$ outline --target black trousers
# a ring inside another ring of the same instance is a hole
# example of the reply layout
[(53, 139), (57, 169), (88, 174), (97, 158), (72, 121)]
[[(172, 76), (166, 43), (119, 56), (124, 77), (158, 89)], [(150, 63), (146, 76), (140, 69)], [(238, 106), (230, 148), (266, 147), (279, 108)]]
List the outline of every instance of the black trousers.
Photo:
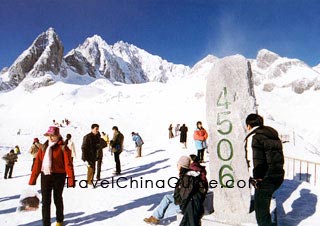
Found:
[(271, 216), (270, 211), (270, 204), (272, 197), (273, 194), (278, 187), (279, 186), (272, 186), (272, 185), (265, 188), (260, 188), (255, 190), (254, 199), (254, 206), (256, 217), (257, 222), (259, 226), (272, 226)]
[(102, 179), (100, 177), (101, 173), (102, 159), (99, 159), (95, 162), (97, 162), (97, 166), (96, 170), (97, 174), (96, 175), (96, 179), (98, 180)]
[(63, 200), (62, 195), (65, 183), (66, 175), (67, 174), (57, 174), (59, 173), (48, 175), (44, 175), (42, 172), (41, 177), (41, 182), (42, 204), (42, 216), (43, 226), (50, 226), (51, 224), (51, 220), (50, 222), (51, 216), (50, 210), (51, 202), (51, 195), (53, 190), (54, 205), (55, 203), (56, 209), (56, 221), (59, 222), (63, 222), (64, 218), (64, 211)]
[(199, 149), (197, 153), (197, 155), (201, 162), (202, 161), (204, 160), (204, 150), (206, 149), (202, 148), (204, 149)]
[(116, 171), (117, 173), (121, 173), (121, 169), (120, 156), (121, 153), (115, 152), (114, 155), (114, 157), (116, 165)]
[(5, 167), (5, 171), (4, 178), (6, 179), (8, 175), (9, 172), (9, 178), (13, 177), (12, 176), (13, 166), (15, 165), (7, 165), (6, 163)]

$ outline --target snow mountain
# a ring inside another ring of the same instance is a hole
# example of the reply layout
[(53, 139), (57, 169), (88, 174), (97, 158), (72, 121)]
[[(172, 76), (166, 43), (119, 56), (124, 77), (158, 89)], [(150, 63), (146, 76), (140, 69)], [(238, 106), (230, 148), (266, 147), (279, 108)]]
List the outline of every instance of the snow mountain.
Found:
[(258, 52), (256, 59), (252, 60), (252, 68), (254, 76), (255, 85), (262, 85), (264, 91), (271, 92), (275, 88), (290, 88), (296, 93), (300, 94), (307, 90), (311, 89), (318, 90), (320, 89), (320, 75), (317, 71), (306, 64), (302, 61), (297, 59), (291, 59), (284, 57), (282, 57), (275, 53), (265, 49), (263, 49)]
[[(44, 32), (37, 37), (30, 47), (21, 54), (14, 62), (2, 75), (2, 81), (0, 85), (1, 90), (13, 88), (19, 85), (23, 80), (26, 86), (30, 84), (34, 87), (46, 86), (53, 83), (52, 77), (46, 76), (46, 72), (50, 72), (54, 75), (58, 75), (61, 71), (61, 66), (63, 59), (63, 52), (64, 48), (61, 41), (58, 36), (55, 32), (53, 28), (49, 28), (46, 32)], [(30, 79), (32, 80), (30, 83)]]
[(17, 87), (21, 82), (27, 90), (32, 90), (39, 87), (51, 85), (58, 80), (64, 79), (72, 75), (77, 75), (79, 80), (83, 77), (100, 78), (105, 78), (113, 82), (118, 82), (130, 84), (143, 83), (153, 81), (161, 82), (165, 83), (170, 77), (180, 77), (186, 75), (190, 69), (188, 66), (174, 64), (167, 61), (158, 56), (153, 55), (131, 44), (120, 41), (112, 45), (108, 45), (100, 36), (96, 35), (85, 40), (83, 44), (72, 50), (63, 57), (64, 46), (53, 28), (49, 28), (47, 31), (39, 35), (29, 48), (22, 53), (8, 69), (3, 69), (1, 73), (0, 86), (0, 90), (7, 90)]

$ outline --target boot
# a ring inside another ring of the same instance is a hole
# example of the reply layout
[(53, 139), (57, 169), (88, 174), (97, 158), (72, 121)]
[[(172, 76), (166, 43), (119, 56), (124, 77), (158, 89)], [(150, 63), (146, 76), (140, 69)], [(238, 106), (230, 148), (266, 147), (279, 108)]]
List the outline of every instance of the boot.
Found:
[(144, 221), (149, 224), (155, 224), (155, 225), (159, 224), (160, 220), (152, 216), (148, 218), (145, 218)]
[(56, 222), (56, 226), (63, 226), (63, 222)]

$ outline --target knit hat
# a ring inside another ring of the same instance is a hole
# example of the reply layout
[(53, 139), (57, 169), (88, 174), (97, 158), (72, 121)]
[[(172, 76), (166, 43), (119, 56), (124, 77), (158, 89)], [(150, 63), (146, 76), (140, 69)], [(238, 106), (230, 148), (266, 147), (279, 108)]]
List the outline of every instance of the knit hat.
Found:
[(59, 128), (54, 126), (50, 126), (48, 130), (44, 135), (44, 136), (55, 135), (59, 137), (61, 136), (59, 130)]
[(189, 169), (190, 163), (190, 158), (186, 156), (181, 156), (179, 159), (177, 164), (181, 166), (183, 168)]
[(34, 138), (34, 142), (36, 143), (40, 141), (39, 140), (38, 138)]

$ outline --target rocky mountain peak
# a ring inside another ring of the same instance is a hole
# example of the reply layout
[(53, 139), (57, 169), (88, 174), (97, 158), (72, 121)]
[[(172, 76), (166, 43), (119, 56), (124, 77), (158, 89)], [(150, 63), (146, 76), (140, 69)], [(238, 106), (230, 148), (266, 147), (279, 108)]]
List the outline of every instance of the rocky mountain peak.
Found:
[(263, 49), (259, 51), (257, 55), (257, 66), (261, 68), (262, 69), (266, 69), (268, 67), (278, 59), (281, 57), (277, 54), (273, 52), (266, 49)]

